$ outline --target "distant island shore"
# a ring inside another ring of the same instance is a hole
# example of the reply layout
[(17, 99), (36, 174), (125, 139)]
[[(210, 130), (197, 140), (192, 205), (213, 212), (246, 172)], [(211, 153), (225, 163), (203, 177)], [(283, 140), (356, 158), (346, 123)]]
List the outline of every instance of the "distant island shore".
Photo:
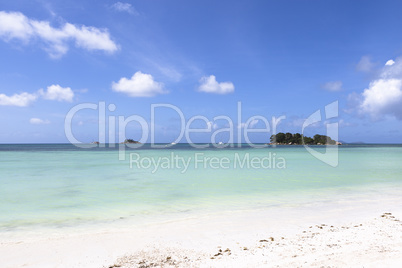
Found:
[(317, 134), (313, 136), (313, 138), (305, 136), (299, 133), (297, 133), (293, 134), (289, 132), (285, 133), (280, 132), (276, 134), (271, 136), (269, 145), (305, 145), (303, 144), (312, 145), (342, 145), (342, 143), (334, 140), (328, 136), (324, 135), (321, 135)]

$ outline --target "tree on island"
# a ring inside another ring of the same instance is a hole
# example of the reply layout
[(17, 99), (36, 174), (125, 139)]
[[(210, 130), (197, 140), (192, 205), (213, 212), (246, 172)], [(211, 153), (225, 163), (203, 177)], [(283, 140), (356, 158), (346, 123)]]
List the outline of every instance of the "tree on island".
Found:
[(331, 138), (325, 135), (321, 135), (318, 134), (314, 135), (314, 143), (316, 144), (321, 143), (319, 144), (324, 144), (335, 145), (336, 143), (336, 141), (331, 139)]
[(276, 143), (285, 143), (285, 134), (283, 133), (279, 133), (275, 135), (272, 135), (271, 138), (271, 142)]
[(132, 139), (127, 139), (123, 142), (126, 143), (132, 143), (136, 144), (141, 143)]
[(329, 137), (325, 135), (322, 135), (316, 134), (313, 138), (305, 136), (299, 133), (291, 134), (293, 133), (284, 133), (280, 132), (275, 135), (270, 136), (270, 142), (273, 144), (299, 145), (306, 144), (311, 145), (315, 145), (319, 144), (326, 145), (326, 144), (333, 145), (337, 144), (337, 142)]

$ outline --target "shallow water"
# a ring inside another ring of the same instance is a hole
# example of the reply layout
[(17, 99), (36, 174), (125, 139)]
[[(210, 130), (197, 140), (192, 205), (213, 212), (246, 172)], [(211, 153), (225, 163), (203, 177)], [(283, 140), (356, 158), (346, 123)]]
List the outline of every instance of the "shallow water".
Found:
[[(223, 148), (195, 149), (186, 144), (178, 144), (170, 148), (154, 149), (147, 145), (134, 149), (126, 148), (124, 160), (119, 160), (119, 148), (80, 148), (66, 144), (29, 145), (0, 145), (0, 232), (26, 229), (63, 227), (107, 223), (126, 220), (136, 223), (156, 222), (194, 215), (241, 210), (288, 207), (309, 206), (339, 202), (385, 195), (399, 195), (402, 188), (402, 145), (373, 145), (339, 146), (338, 167), (332, 167), (315, 158), (302, 146), (282, 146), (263, 148)], [(313, 147), (323, 152), (325, 147)]]

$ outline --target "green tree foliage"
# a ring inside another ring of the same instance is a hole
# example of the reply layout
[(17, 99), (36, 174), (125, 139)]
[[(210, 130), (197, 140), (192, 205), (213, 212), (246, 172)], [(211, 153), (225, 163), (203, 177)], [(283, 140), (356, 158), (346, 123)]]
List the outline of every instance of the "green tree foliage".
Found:
[(279, 133), (275, 135), (272, 135), (270, 139), (272, 143), (285, 143), (285, 134), (283, 133)]
[(139, 142), (132, 139), (127, 139), (123, 142), (126, 143), (139, 143)]
[(315, 134), (313, 138), (304, 136), (299, 133), (291, 134), (293, 133), (284, 133), (280, 132), (275, 135), (270, 136), (270, 141), (271, 143), (282, 144), (293, 144), (297, 145), (308, 144), (321, 144), (323, 145), (328, 144), (332, 145), (336, 144), (336, 141), (325, 135), (323, 135)]
[(285, 142), (288, 143), (292, 143), (293, 141), (293, 134), (288, 132), (288, 133), (285, 134)]
[(293, 141), (291, 141), (295, 144), (301, 144), (303, 143), (302, 139), (302, 135), (298, 133), (294, 134), (293, 135)]
[(307, 145), (314, 144), (314, 139), (313, 139), (309, 137), (302, 137), (304, 138), (303, 141), (304, 139), (304, 144), (309, 144)]
[(332, 140), (330, 137), (323, 135), (316, 134), (314, 137), (314, 143), (317, 144), (328, 144), (332, 145), (336, 144), (336, 141)]

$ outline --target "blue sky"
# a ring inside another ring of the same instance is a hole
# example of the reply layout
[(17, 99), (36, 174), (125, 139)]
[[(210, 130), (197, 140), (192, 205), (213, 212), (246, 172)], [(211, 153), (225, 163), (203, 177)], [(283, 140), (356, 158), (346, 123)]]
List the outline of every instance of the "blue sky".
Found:
[[(278, 125), (278, 131), (301, 132), (303, 123), (314, 112), (335, 101), (339, 102), (339, 117), (329, 120), (323, 120), (305, 129), (305, 135), (325, 134), (327, 122), (339, 122), (339, 139), (345, 141), (400, 143), (402, 130), (402, 36), (398, 33), (402, 26), (400, 12), (402, 5), (399, 1), (160, 1), (156, 0), (128, 1), (51, 1), (41, 0), (25, 1), (15, 0), (0, 3), (0, 143), (27, 143), (68, 142), (65, 133), (65, 119), (70, 109), (84, 103), (115, 105), (115, 111), (106, 111), (106, 134), (110, 128), (108, 118), (113, 117), (138, 115), (150, 125), (152, 104), (171, 104), (181, 110), (186, 122), (196, 115), (205, 117), (208, 123), (202, 120), (194, 120), (190, 128), (212, 127), (209, 133), (192, 133), (191, 140), (197, 142), (209, 141), (212, 132), (230, 126), (227, 121), (213, 118), (223, 115), (232, 119), (235, 136), (250, 117), (258, 115), (267, 118), (286, 116)], [(76, 113), (72, 120), (72, 131), (77, 140), (84, 142), (99, 140), (99, 111), (86, 109)], [(156, 142), (171, 142), (177, 138), (181, 124), (177, 112), (168, 108), (155, 109)], [(138, 122), (128, 123), (124, 134), (130, 138), (141, 139), (143, 130)], [(252, 142), (268, 142), (270, 133), (253, 133)], [(248, 128), (264, 128), (263, 120), (250, 120)], [(242, 118), (238, 120), (238, 102), (242, 102)], [(227, 141), (229, 133), (220, 133), (219, 139)]]

